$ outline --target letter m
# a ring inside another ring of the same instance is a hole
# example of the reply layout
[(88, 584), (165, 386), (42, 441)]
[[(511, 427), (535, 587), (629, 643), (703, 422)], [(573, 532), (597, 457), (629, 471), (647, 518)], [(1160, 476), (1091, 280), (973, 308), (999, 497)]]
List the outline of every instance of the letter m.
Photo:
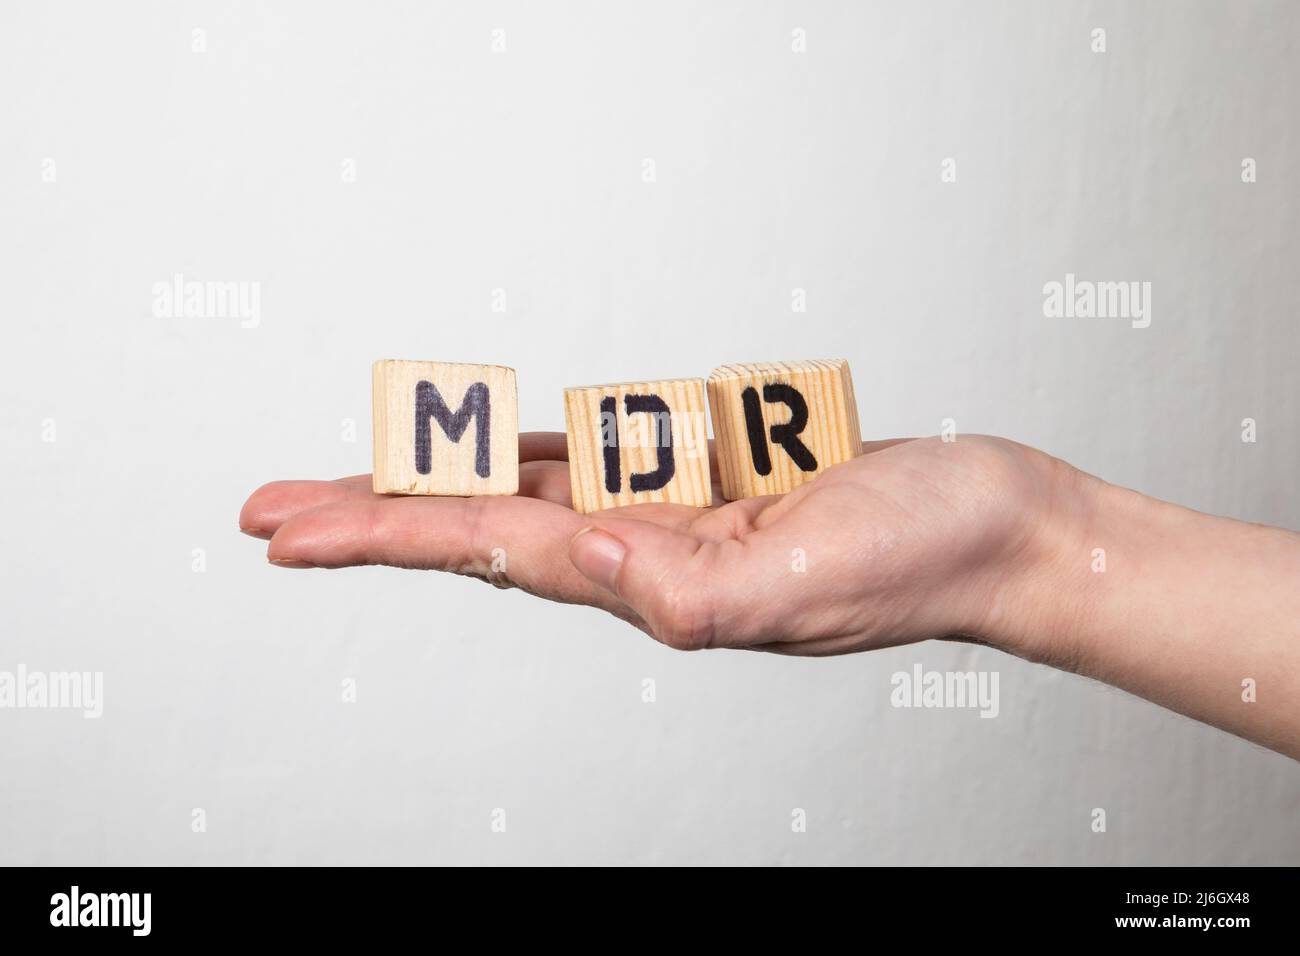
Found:
[(436, 421), (451, 442), (458, 443), (472, 419), (476, 422), (475, 473), (483, 479), (490, 476), (490, 399), (488, 386), (482, 382), (475, 382), (468, 387), (459, 408), (452, 414), (434, 383), (422, 380), (416, 384), (415, 441), (416, 470), (420, 475), (429, 474), (432, 469), (432, 447), (431, 420)]
[(1130, 288), (1128, 282), (1098, 282), (1097, 287), (1097, 300), (1100, 316), (1106, 318), (1131, 318), (1130, 309)]
[(129, 925), (131, 921), (131, 915), (133, 911), (133, 900), (128, 894), (110, 894), (106, 893), (101, 895), (101, 924), (114, 927)]

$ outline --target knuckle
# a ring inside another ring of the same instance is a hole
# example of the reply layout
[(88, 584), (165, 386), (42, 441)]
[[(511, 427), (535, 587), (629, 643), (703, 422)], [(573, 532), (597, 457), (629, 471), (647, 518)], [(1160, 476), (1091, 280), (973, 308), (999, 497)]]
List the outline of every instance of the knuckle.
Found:
[(465, 500), (463, 515), (464, 522), (462, 540), (463, 548), (459, 554), (453, 556), (453, 569), (459, 573), (471, 574), (487, 580), (490, 564), (486, 556), (488, 552), (484, 548), (484, 533), (486, 522), (485, 512), (488, 505), (488, 499), (480, 497), (473, 497)]
[(664, 644), (676, 650), (690, 651), (705, 649), (713, 645), (715, 615), (706, 591), (702, 588), (691, 583), (679, 581), (664, 589), (661, 595), (654, 623), (655, 636)]
[(505, 549), (496, 547), (489, 531), (490, 522), (488, 516), (491, 498), (478, 497), (467, 499), (465, 507), (465, 525), (464, 550), (454, 560), (452, 570), (456, 573), (476, 578), (490, 584), (497, 589), (508, 590), (516, 588), (518, 584), (510, 573), (508, 563), (497, 564), (497, 557), (506, 557)]

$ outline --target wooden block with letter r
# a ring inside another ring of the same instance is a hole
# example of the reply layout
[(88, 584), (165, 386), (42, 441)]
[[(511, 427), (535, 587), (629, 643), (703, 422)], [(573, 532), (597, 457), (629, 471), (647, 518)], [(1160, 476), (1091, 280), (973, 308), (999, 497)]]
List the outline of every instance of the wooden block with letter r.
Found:
[(707, 383), (723, 496), (728, 500), (788, 492), (829, 467), (861, 455), (861, 438), (857, 407), (848, 364), (846, 360), (811, 360), (727, 365), (712, 371)]
[(665, 502), (708, 508), (712, 503), (704, 382), (699, 378), (570, 388), (564, 394), (570, 474), (574, 510), (583, 513), (645, 502)]
[(382, 359), (373, 365), (373, 491), (383, 494), (466, 496), (515, 494), (518, 489), (518, 409), (515, 370), (500, 366)]

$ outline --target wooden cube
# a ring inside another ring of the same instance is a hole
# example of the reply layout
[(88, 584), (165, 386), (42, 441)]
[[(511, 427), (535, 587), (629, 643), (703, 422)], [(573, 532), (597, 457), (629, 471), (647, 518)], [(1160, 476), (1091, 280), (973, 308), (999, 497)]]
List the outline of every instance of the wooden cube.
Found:
[(861, 455), (861, 433), (848, 362), (842, 359), (725, 365), (712, 372), (707, 383), (723, 497), (728, 500), (788, 492), (834, 465)]
[(696, 379), (567, 388), (564, 397), (573, 505), (581, 513), (646, 502), (666, 502), (706, 508), (712, 504), (704, 381)]
[(501, 366), (380, 359), (373, 365), (373, 491), (383, 494), (466, 496), (515, 494), (518, 489), (518, 411), (515, 370)]

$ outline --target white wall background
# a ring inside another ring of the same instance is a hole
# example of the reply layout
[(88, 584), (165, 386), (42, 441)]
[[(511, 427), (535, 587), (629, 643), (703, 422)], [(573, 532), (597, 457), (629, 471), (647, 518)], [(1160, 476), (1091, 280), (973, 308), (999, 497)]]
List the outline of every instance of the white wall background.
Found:
[[(668, 651), (608, 617), (451, 577), (377, 568), (332, 572), (279, 572), (235, 525), (245, 494), (270, 478), (335, 476), (369, 470), (369, 363), (378, 356), (483, 361), (518, 367), (523, 428), (561, 429), (564, 385), (706, 373), (723, 361), (827, 355), (851, 359), (866, 437), (937, 433), (942, 419), (1034, 444), (1116, 482), (1213, 513), (1300, 528), (1296, 274), (1300, 253), (1300, 7), (1293, 3), (265, 3), (6, 3), (0, 16), (1, 491), (6, 505), (0, 575), (0, 669), (103, 671), (106, 712), (98, 722), (67, 711), (0, 710), (0, 863), (1300, 863), (1300, 766), (1100, 685), (981, 650), (932, 644), (829, 660)], [(914, 664), (1001, 672), (1001, 715), (891, 709), (889, 675)], [(1152, 324), (1043, 318), (1041, 287), (1066, 275), (1153, 283)], [(179, 272), (192, 279), (261, 282), (262, 323), (154, 317), (151, 287)], [(807, 315), (791, 315), (791, 289), (807, 289)], [(1241, 443), (1242, 418), (1258, 420), (1258, 443)], [(1091, 808), (1107, 809), (1108, 833), (1091, 832)], [(1242, 158), (1257, 159), (1258, 183), (1241, 182)], [(956, 158), (958, 182), (940, 183), (943, 158)], [(1090, 52), (1092, 28), (1107, 29), (1107, 52)], [(791, 809), (807, 810), (807, 833), (791, 833)], [(358, 702), (340, 703), (342, 679), (357, 681)], [(658, 702), (641, 703), (642, 678), (657, 681)], [(194, 807), (207, 811), (207, 833), (190, 831)], [(490, 310), (494, 288), (507, 290), (508, 312)], [(490, 832), (496, 807), (507, 810), (507, 833)], [(206, 573), (192, 572), (192, 549), (206, 549)], [(792, 30), (806, 30), (807, 52), (792, 53)]]

